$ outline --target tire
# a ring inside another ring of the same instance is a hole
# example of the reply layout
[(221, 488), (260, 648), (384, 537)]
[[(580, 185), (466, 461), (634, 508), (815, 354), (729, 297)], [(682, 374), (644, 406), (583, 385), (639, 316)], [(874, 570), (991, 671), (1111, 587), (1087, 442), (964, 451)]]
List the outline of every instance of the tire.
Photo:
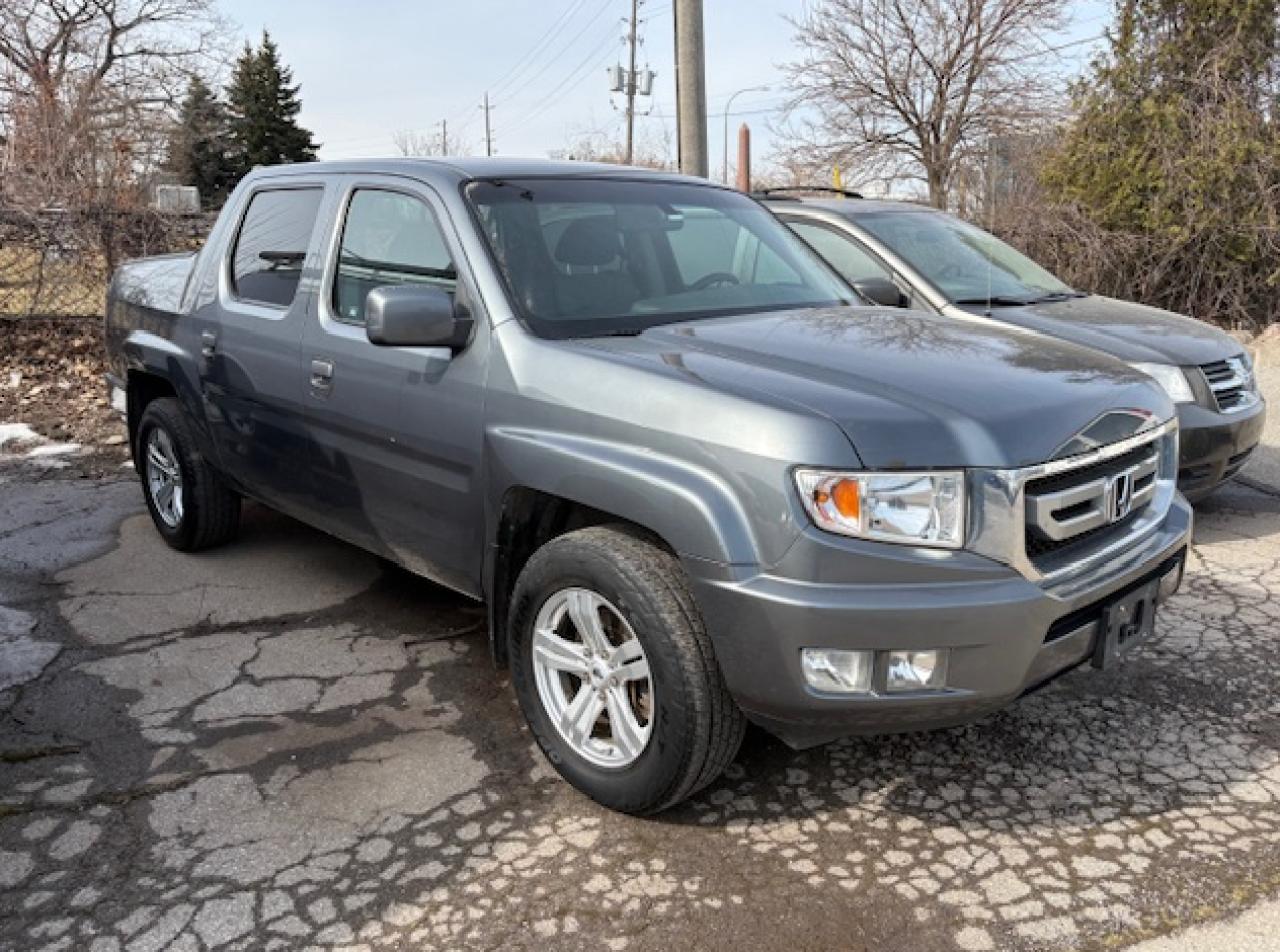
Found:
[[(199, 452), (181, 406), (175, 398), (157, 398), (147, 404), (138, 424), (134, 456), (148, 510), (159, 533), (172, 548), (181, 551), (196, 551), (220, 545), (234, 538), (239, 524), (240, 497), (228, 488), (210, 464)], [(162, 483), (177, 473), (176, 508), (162, 490), (157, 492), (153, 477)], [(154, 447), (164, 459), (164, 466), (150, 456)]]
[[(522, 711), (541, 748), (562, 777), (598, 803), (621, 812), (640, 815), (656, 813), (677, 804), (715, 780), (738, 753), (747, 721), (726, 688), (710, 641), (677, 558), (625, 526), (584, 528), (554, 539), (535, 552), (517, 579), (512, 598), (510, 638), (512, 677)], [(617, 706), (605, 706), (603, 723), (584, 708), (593, 733), (605, 733), (604, 739), (589, 736), (575, 745), (558, 724), (555, 696), (573, 694), (573, 705), (599, 681), (599, 670), (581, 676), (550, 670), (546, 662), (549, 641), (542, 632), (552, 630), (571, 642), (578, 634), (573, 605), (595, 604), (592, 612), (616, 645), (633, 635), (642, 648), (649, 681), (622, 679), (636, 725), (646, 713), (648, 737), (639, 753), (627, 758), (627, 730), (614, 730)], [(563, 616), (554, 610), (568, 599)], [(539, 661), (535, 661), (535, 641), (539, 646)]]

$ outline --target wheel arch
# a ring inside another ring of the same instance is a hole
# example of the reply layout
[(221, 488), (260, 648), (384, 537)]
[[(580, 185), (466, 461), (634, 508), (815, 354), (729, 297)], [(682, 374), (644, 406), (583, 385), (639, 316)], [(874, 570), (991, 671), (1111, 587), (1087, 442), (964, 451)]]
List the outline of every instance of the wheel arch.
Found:
[(143, 370), (129, 369), (126, 381), (126, 416), (129, 445), (136, 453), (136, 440), (139, 422), (148, 405), (155, 400), (167, 397), (176, 399), (178, 395), (172, 383), (164, 376)]
[(504, 495), (498, 512), (496, 532), (490, 549), (487, 569), (486, 600), (491, 653), (496, 665), (506, 668), (509, 657), (509, 612), (511, 596), (520, 573), (535, 552), (550, 541), (579, 529), (603, 525), (618, 526), (675, 554), (673, 547), (660, 535), (644, 525), (572, 499), (524, 486), (511, 486)]
[(491, 505), (483, 587), (489, 608), (491, 648), (499, 665), (507, 663), (508, 603), (516, 576), (534, 550), (559, 535), (588, 525), (622, 524), (676, 555), (726, 563), (753, 564), (761, 561), (759, 545), (745, 507), (725, 480), (708, 469), (635, 446), (563, 433), (520, 429), (498, 429), (487, 434), (492, 477), (501, 487)]

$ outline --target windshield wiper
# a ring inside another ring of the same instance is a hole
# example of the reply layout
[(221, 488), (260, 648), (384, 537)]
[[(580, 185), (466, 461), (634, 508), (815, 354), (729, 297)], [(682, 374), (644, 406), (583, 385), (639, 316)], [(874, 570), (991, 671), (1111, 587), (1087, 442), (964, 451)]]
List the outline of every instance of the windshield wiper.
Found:
[(1034, 298), (1027, 303), (1040, 303), (1060, 301), (1088, 296), (1085, 293), (1073, 290), (1049, 292)]
[(1004, 295), (993, 295), (989, 297), (958, 299), (952, 303), (962, 306), (984, 306), (1009, 307), (1023, 306), (1033, 302), (1027, 299)]

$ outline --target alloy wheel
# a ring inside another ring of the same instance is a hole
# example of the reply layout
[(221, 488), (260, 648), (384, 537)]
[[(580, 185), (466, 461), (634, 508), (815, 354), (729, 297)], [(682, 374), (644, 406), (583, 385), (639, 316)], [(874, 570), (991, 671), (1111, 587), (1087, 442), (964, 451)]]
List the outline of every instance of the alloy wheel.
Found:
[(163, 428), (156, 427), (149, 433), (144, 450), (146, 479), (149, 494), (156, 511), (165, 525), (176, 529), (182, 521), (184, 510), (182, 475), (176, 452), (171, 437)]
[(648, 661), (638, 637), (616, 607), (597, 592), (576, 586), (555, 592), (543, 603), (535, 621), (531, 647), (536, 686), (543, 708), (559, 734), (579, 756), (598, 767), (624, 768), (635, 762), (645, 750), (651, 735), (656, 700)]

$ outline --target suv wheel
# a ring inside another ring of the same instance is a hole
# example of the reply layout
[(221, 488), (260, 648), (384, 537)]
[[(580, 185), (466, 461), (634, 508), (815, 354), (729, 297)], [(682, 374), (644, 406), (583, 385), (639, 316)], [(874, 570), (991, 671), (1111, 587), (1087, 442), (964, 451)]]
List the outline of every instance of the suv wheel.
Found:
[(159, 398), (148, 404), (139, 422), (135, 446), (135, 462), (142, 484), (147, 506), (157, 530), (171, 547), (183, 551), (193, 551), (219, 545), (234, 537), (239, 521), (240, 497), (230, 490), (196, 448), (188, 425), (178, 402), (172, 398)]
[(518, 579), (513, 596), (511, 623), (513, 681), (527, 722), (550, 761), (565, 779), (601, 804), (625, 813), (655, 813), (684, 799), (717, 778), (738, 751), (746, 721), (727, 690), (680, 565), (672, 554), (623, 527), (592, 527), (561, 536), (535, 552)]

